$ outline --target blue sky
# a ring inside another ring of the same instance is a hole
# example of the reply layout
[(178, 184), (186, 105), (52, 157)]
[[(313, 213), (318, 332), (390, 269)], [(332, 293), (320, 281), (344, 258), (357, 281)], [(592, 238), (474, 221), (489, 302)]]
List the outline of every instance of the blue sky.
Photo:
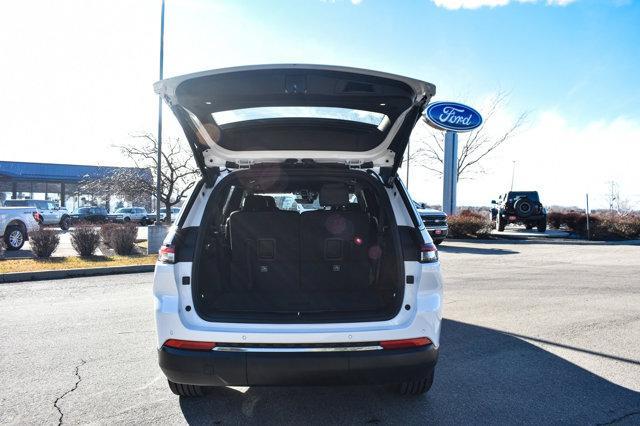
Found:
[[(350, 0), (226, 1), (167, 0), (165, 76), (235, 65), (290, 62), (335, 64), (377, 69), (426, 80), (437, 85), (437, 100), (461, 100), (479, 108), (497, 91), (510, 91), (510, 101), (493, 124), (497, 130), (523, 111), (530, 111), (529, 124), (519, 137), (487, 161), (485, 174), (459, 184), (459, 204), (486, 204), (510, 181), (512, 161), (517, 161), (517, 181), (521, 189), (539, 189), (550, 204), (580, 204), (587, 191), (599, 206), (603, 204), (608, 181), (616, 181), (631, 204), (640, 209), (640, 172), (634, 161), (640, 152), (640, 5), (636, 1), (608, 0), (424, 0), (406, 1)], [(157, 102), (151, 87), (157, 76), (160, 0), (122, 1), (48, 1), (3, 2), (0, 6), (0, 44), (4, 59), (0, 77), (5, 84), (0, 116), (1, 159), (8, 160), (119, 164), (126, 162), (112, 145), (131, 141), (130, 133), (155, 130)], [(441, 181), (417, 167), (411, 189), (417, 198), (437, 205), (441, 199)], [(166, 135), (183, 136), (167, 112)], [(36, 118), (29, 111), (41, 111)]]

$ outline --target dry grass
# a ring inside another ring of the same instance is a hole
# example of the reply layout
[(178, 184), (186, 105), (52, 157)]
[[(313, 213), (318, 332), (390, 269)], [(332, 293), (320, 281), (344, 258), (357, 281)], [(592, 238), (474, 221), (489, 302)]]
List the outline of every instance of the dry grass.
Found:
[(89, 258), (71, 257), (64, 257), (44, 259), (8, 259), (0, 260), (0, 273), (25, 272), (30, 272), (50, 270), (57, 270), (90, 268), (137, 265), (150, 265), (155, 263), (158, 255), (140, 255), (136, 256), (94, 256)]

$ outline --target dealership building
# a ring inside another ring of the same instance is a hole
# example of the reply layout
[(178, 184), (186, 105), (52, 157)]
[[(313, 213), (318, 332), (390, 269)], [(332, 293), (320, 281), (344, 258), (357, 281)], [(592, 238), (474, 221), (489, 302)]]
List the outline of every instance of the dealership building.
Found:
[[(70, 210), (74, 210), (81, 206), (88, 205), (104, 206), (110, 211), (126, 204), (131, 204), (132, 200), (125, 200), (108, 195), (100, 196), (93, 194), (82, 193), (80, 182), (104, 178), (120, 171), (133, 171), (147, 179), (152, 180), (151, 170), (142, 168), (131, 168), (65, 164), (36, 163), (28, 162), (0, 161), (0, 203), (7, 199), (36, 199), (53, 201)], [(142, 197), (135, 201), (137, 205), (151, 209), (151, 200), (146, 197)]]

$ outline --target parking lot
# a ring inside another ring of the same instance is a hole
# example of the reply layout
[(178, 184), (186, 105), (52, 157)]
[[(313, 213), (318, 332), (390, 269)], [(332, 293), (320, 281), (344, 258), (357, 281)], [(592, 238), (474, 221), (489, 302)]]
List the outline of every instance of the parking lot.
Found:
[(447, 242), (440, 248), (446, 286), (442, 344), (434, 386), (427, 396), (410, 398), (395, 396), (382, 387), (236, 388), (217, 388), (206, 399), (179, 399), (170, 392), (156, 362), (151, 273), (0, 285), (0, 353), (2, 357), (0, 396), (0, 423), (159, 423), (352, 424), (471, 424), (508, 423), (639, 424), (640, 414), (640, 245), (540, 241)]

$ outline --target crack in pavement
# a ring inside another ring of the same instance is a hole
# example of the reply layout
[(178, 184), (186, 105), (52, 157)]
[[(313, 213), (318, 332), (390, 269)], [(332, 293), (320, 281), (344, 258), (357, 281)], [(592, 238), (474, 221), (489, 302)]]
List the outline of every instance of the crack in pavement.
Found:
[(85, 360), (81, 359), (81, 363), (76, 366), (74, 374), (77, 378), (76, 382), (72, 388), (66, 391), (54, 401), (54, 406), (57, 410), (59, 414), (58, 426), (62, 425), (63, 421), (64, 414), (58, 404), (61, 400), (69, 394), (75, 391), (78, 387), (78, 386), (82, 379), (79, 373), (79, 369), (82, 365), (87, 364)]
[(606, 423), (597, 424), (599, 425), (597, 426), (602, 426), (611, 425), (622, 422), (624, 420), (628, 418), (636, 415), (640, 415), (640, 411), (634, 411), (621, 416), (610, 421)]

